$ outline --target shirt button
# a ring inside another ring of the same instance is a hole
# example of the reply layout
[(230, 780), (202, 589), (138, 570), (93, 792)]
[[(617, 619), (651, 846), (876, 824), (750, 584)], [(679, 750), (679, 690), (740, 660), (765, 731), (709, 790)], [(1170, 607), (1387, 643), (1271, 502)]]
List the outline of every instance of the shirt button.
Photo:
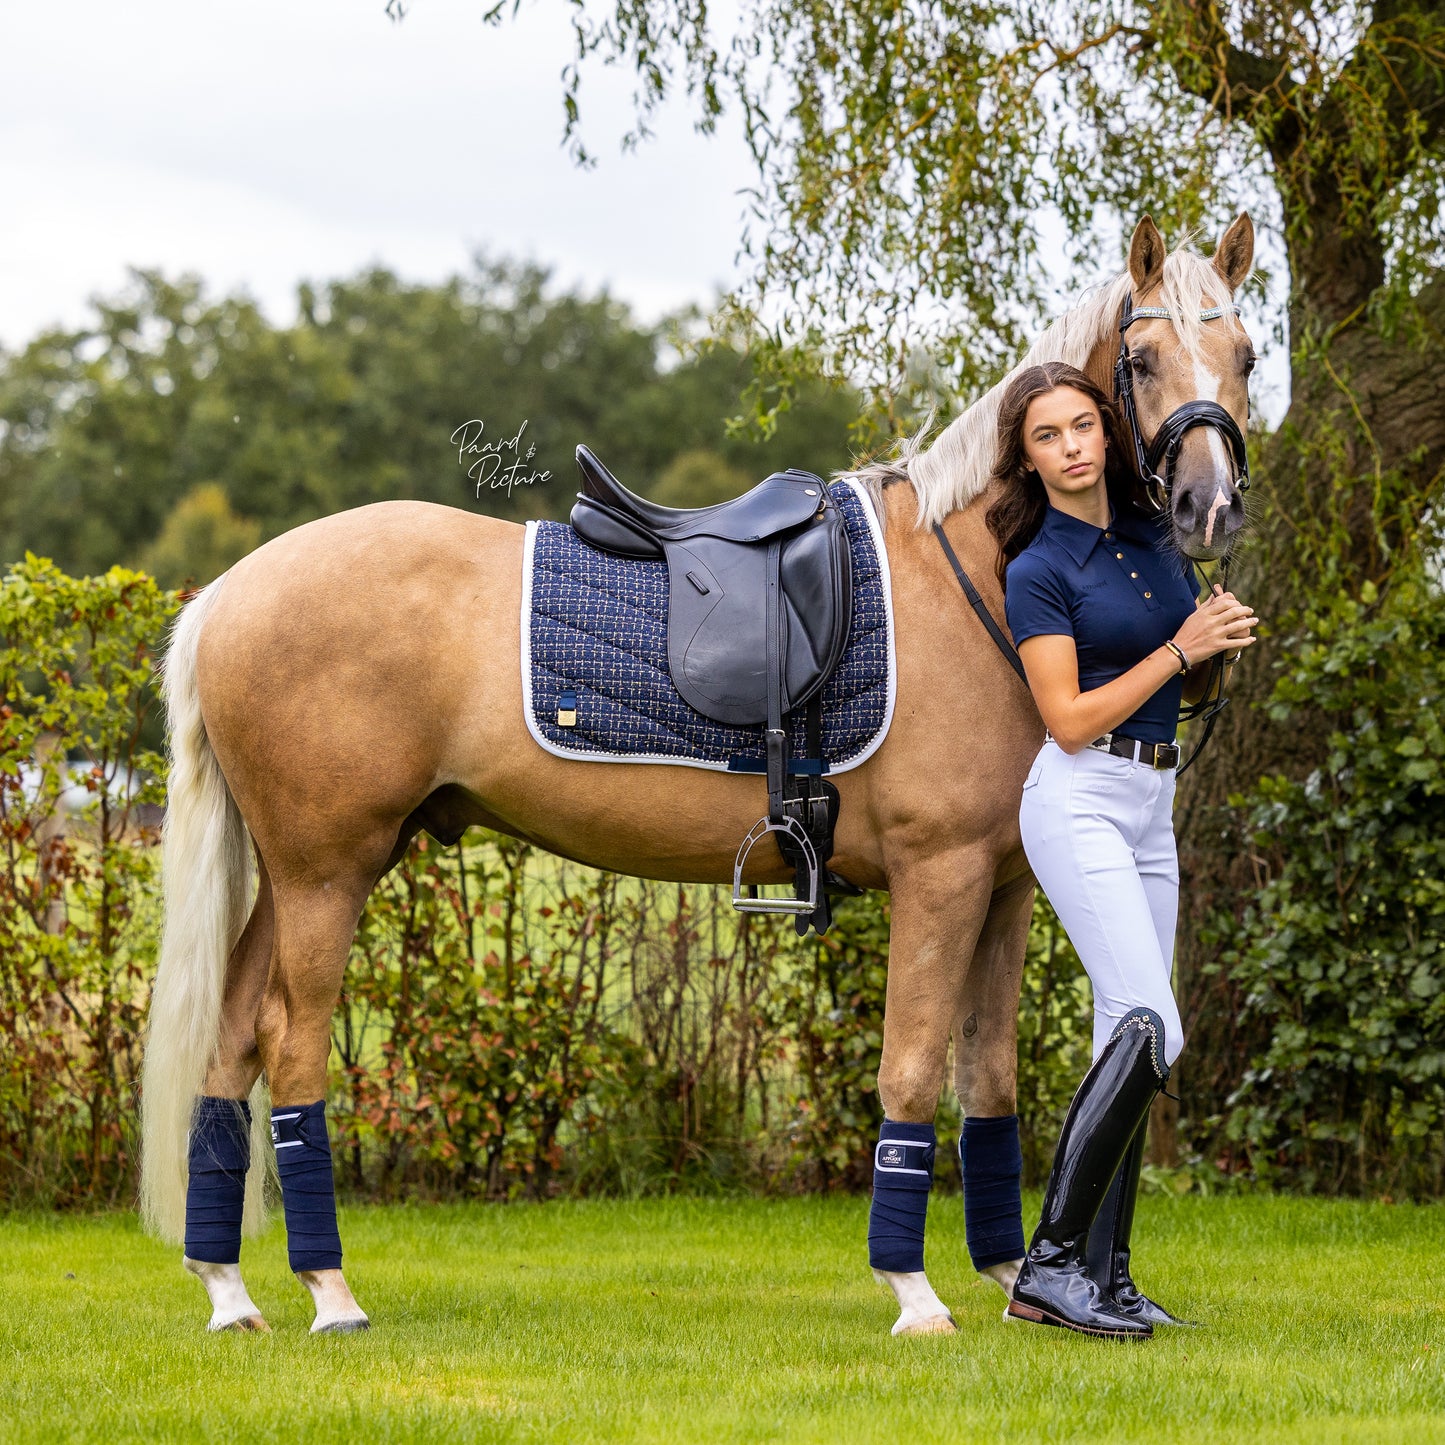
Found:
[(1130, 576), (1133, 579), (1137, 579), (1139, 575), (1136, 571), (1131, 571)]
[(1147, 599), (1152, 598), (1152, 592), (1146, 590), (1143, 595)]
[(1116, 552), (1116, 558), (1122, 560), (1123, 556), (1122, 552)]
[(1105, 535), (1105, 539), (1112, 541), (1113, 539), (1112, 533), (1106, 531)]

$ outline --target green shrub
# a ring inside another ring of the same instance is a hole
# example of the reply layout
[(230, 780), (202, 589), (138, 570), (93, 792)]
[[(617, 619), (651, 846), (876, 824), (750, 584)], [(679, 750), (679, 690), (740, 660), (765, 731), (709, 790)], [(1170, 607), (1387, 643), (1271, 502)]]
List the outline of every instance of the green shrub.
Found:
[(1243, 1023), (1264, 1024), (1269, 1042), (1252, 1060), (1228, 1106), (1225, 1131), (1261, 1179), (1327, 1192), (1381, 1192), (1440, 1195), (1445, 1180), (1445, 860), (1445, 607), (1429, 549), (1423, 546), (1381, 595), (1368, 583), (1359, 595), (1324, 598), (1306, 613), (1302, 634), (1312, 639), (1295, 653), (1277, 681), (1269, 706), (1277, 722), (1323, 708), (1332, 721), (1327, 765), (1299, 782), (1269, 776), (1230, 802), (1247, 811), (1263, 883), (1238, 920), (1223, 919), (1221, 964), (1244, 994)]
[(47, 1203), (127, 1199), (134, 1153), (131, 1131), (142, 1031), (159, 925), (156, 832), (165, 771), (163, 759), (139, 743), (154, 697), (150, 684), (152, 649), (179, 601), (148, 577), (115, 567), (101, 577), (69, 578), (48, 561), (28, 554), (0, 583), (0, 1060), (0, 1198)]

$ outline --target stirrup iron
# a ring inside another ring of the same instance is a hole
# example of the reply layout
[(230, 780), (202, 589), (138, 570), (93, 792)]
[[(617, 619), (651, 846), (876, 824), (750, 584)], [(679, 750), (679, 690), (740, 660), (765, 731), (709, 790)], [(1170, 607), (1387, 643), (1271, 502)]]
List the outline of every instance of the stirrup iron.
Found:
[[(732, 899), (734, 909), (746, 913), (775, 914), (805, 914), (814, 912), (818, 907), (820, 894), (820, 870), (816, 850), (806, 830), (790, 815), (776, 822), (764, 815), (752, 828), (743, 841), (735, 860)], [(765, 897), (759, 895), (760, 884), (742, 884), (742, 873), (748, 854), (755, 845), (770, 833), (783, 834), (793, 842), (802, 855), (808, 878), (807, 896)]]

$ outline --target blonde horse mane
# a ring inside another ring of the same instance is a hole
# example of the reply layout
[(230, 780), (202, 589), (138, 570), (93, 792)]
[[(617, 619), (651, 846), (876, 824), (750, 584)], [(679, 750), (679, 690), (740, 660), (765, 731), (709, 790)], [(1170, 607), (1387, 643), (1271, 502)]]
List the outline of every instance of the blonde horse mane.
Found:
[[(917, 497), (916, 528), (929, 528), (977, 498), (988, 486), (995, 451), (997, 415), (1006, 386), (1022, 369), (1048, 361), (1062, 361), (1083, 370), (1096, 347), (1116, 336), (1117, 321), (1133, 279), (1127, 269), (1091, 290), (1080, 303), (1053, 322), (1037, 339), (1014, 368), (1002, 380), (960, 414), (925, 448), (933, 417), (932, 412), (914, 435), (901, 439), (893, 456), (833, 476), (859, 482), (869, 493), (879, 513), (883, 514), (882, 488), (897, 481), (911, 481)], [(1191, 362), (1198, 359), (1202, 333), (1199, 310), (1228, 305), (1233, 300), (1229, 285), (1210, 259), (1180, 248), (1166, 256), (1161, 285), (1150, 303), (1167, 309), (1185, 354)], [(1240, 321), (1232, 312), (1225, 312), (1226, 325), (1237, 330)]]

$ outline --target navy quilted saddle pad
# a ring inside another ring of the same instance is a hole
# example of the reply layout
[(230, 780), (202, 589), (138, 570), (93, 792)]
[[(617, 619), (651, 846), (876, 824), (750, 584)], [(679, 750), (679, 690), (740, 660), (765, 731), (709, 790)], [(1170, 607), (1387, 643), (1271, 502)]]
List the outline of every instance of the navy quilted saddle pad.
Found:
[[(580, 760), (666, 763), (714, 769), (762, 770), (762, 729), (723, 726), (698, 713), (677, 694), (668, 671), (666, 637), (668, 574), (666, 561), (623, 559), (588, 546), (564, 522), (527, 522), (521, 612), (521, 665), (526, 723), (535, 741), (553, 754)], [(825, 770), (835, 772), (860, 765), (882, 742), (893, 713), (894, 657), (890, 591), (880, 526), (866, 494), (849, 481), (831, 484), (845, 519), (853, 570), (853, 614), (849, 641), (839, 666), (821, 692)], [(791, 718), (793, 754), (804, 750), (803, 717)], [(568, 716), (575, 703), (575, 726), (558, 724), (559, 708)]]

